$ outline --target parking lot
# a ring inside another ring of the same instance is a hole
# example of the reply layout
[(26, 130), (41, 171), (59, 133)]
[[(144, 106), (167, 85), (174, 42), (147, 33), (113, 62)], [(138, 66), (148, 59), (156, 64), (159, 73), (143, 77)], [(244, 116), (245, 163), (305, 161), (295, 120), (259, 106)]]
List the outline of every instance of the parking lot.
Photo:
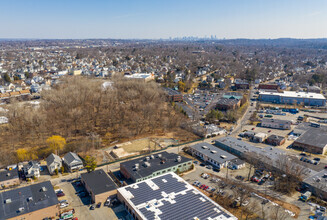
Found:
[[(258, 204), (261, 210), (256, 210), (257, 214), (262, 214), (262, 207), (266, 215), (275, 211), (279, 207), (277, 203), (276, 203), (271, 200), (267, 199), (271, 197), (275, 198), (284, 202), (290, 202), (291, 199), (297, 206), (302, 206), (300, 216), (304, 217), (309, 215), (310, 209), (307, 204), (296, 200), (298, 195), (293, 198), (287, 199), (282, 195), (269, 189), (273, 186), (273, 181), (268, 181), (261, 185), (247, 181), (248, 168), (244, 168), (239, 170), (229, 170), (228, 177), (229, 181), (226, 182), (225, 178), (226, 178), (227, 169), (223, 169), (218, 173), (197, 164), (195, 166), (196, 169), (192, 172), (186, 174), (182, 177), (191, 184), (194, 184), (195, 181), (199, 181), (201, 183), (197, 186), (193, 186), (198, 189), (203, 184), (212, 188), (216, 189), (213, 194), (217, 193), (230, 201), (237, 200), (237, 193), (234, 192), (238, 189), (236, 188), (237, 183), (241, 183), (248, 187), (253, 188), (253, 193), (251, 193), (250, 197), (246, 199), (245, 206), (253, 204)], [(285, 219), (293, 219), (292, 215), (295, 214), (284, 210), (286, 209), (282, 208)], [(200, 176), (204, 173), (210, 174), (210, 178), (204, 178)], [(242, 181), (235, 177), (239, 176), (239, 175), (243, 176), (244, 180)], [(200, 190), (209, 196), (210, 196), (210, 193), (201, 189)], [(268, 195), (266, 199), (263, 195)], [(214, 182), (215, 179), (221, 179)], [(236, 185), (234, 187), (233, 181)], [(254, 193), (256, 192), (260, 194)]]
[(75, 214), (74, 216), (81, 220), (86, 220), (95, 219), (93, 220), (102, 219), (118, 219), (113, 209), (105, 206), (102, 204), (100, 208), (95, 208), (94, 210), (90, 210), (90, 204), (91, 200), (89, 196), (87, 196), (82, 198), (75, 192), (83, 190), (84, 188), (83, 186), (79, 186), (77, 187), (72, 184), (72, 182), (64, 182), (59, 184), (55, 187), (55, 189), (60, 188), (64, 192), (65, 196), (59, 197), (59, 201), (61, 200), (65, 200), (69, 203), (68, 207), (62, 209), (62, 211), (67, 210), (74, 208), (75, 210)]

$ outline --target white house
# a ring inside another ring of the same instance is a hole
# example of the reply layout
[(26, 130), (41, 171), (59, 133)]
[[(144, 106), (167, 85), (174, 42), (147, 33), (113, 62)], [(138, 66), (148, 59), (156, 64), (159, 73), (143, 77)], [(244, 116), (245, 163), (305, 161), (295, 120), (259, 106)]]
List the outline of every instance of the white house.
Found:
[(46, 159), (47, 165), (47, 169), (48, 167), (49, 172), (51, 175), (54, 174), (56, 169), (59, 171), (60, 167), (61, 169), (62, 164), (62, 160), (58, 155), (51, 153)]

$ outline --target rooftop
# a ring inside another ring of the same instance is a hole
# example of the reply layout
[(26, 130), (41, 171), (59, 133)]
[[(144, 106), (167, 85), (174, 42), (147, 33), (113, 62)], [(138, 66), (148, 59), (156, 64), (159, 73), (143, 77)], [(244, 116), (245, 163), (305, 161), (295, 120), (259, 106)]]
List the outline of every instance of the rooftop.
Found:
[(189, 147), (203, 154), (204, 155), (209, 156), (207, 157), (213, 160), (216, 161), (221, 164), (227, 162), (225, 161), (230, 161), (237, 158), (237, 157), (217, 147), (205, 142), (201, 143), (199, 143), (191, 146)]
[(262, 122), (268, 123), (272, 123), (287, 124), (292, 124), (292, 121), (288, 120), (277, 119), (269, 118), (264, 118), (263, 117)]
[(52, 206), (58, 204), (58, 199), (50, 182), (50, 181), (40, 183), (31, 185), (25, 187), (19, 188), (4, 192), (0, 193), (0, 219), (5, 219), (14, 218), (21, 215)]
[(117, 187), (110, 177), (105, 173), (103, 169), (99, 169), (88, 173), (85, 173), (81, 174), (81, 177), (86, 183), (89, 187), (90, 189), (93, 193), (95, 195), (110, 191), (115, 190)]
[(142, 219), (159, 219), (163, 220), (180, 219), (194, 219), (227, 220), (236, 220), (237, 218), (224, 209), (205, 195), (189, 184), (176, 174), (171, 172), (118, 189), (118, 191), (129, 204)]
[(14, 169), (10, 170), (1, 170), (0, 173), (0, 182), (10, 180), (15, 178), (19, 178), (18, 174), (18, 170), (17, 169)]
[(317, 147), (322, 148), (326, 147), (327, 143), (327, 128), (325, 127), (323, 127), (317, 128), (312, 127), (305, 132), (298, 138), (295, 141), (295, 143), (298, 143), (312, 145)]
[(308, 184), (312, 186), (314, 186), (326, 192), (327, 190), (327, 172), (326, 170), (322, 170), (319, 172), (315, 173), (315, 174), (310, 176), (303, 180), (303, 182)]
[(239, 101), (238, 99), (223, 98), (222, 98), (218, 100), (217, 104), (222, 105), (234, 105), (240, 102)]
[(273, 95), (285, 97), (302, 98), (320, 99), (326, 99), (322, 94), (316, 93), (304, 92), (288, 91), (284, 91), (280, 93), (281, 92), (268, 92), (260, 91), (260, 95)]
[[(188, 158), (180, 156), (181, 160), (180, 161), (176, 160), (179, 155), (173, 153), (169, 153), (164, 151), (157, 154), (153, 154), (150, 156), (139, 158), (121, 163), (120, 166), (125, 168), (131, 175), (135, 179), (137, 179), (145, 177), (152, 175), (152, 173), (156, 172), (159, 170), (167, 169), (167, 168), (175, 166), (192, 160)], [(138, 169), (135, 169), (135, 164), (138, 164)]]

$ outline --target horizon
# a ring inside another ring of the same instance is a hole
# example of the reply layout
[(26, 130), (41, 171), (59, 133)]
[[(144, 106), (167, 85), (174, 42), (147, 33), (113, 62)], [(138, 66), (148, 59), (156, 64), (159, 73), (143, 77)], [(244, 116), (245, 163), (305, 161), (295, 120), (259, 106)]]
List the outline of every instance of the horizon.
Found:
[(21, 0), (2, 2), (2, 12), (0, 16), (0, 38), (11, 39), (126, 39), (141, 40), (145, 39), (154, 40), (174, 38), (180, 38), (186, 36), (191, 36), (201, 38), (209, 38), (214, 35), (217, 39), (276, 39), (285, 38), (306, 39), (327, 38), (327, 33), (322, 27), (327, 26), (327, 14), (323, 12), (327, 10), (327, 2), (323, 0), (317, 0), (313, 2), (308, 0), (290, 0), (286, 1), (280, 0), (272, 1), (251, 0), (247, 1), (237, 0), (233, 1), (213, 0), (202, 1), (198, 0), (183, 0), (177, 1), (169, 0), (162, 2), (155, 2), (148, 0), (133, 1), (123, 0), (118, 2), (110, 0), (98, 0), (93, 3), (85, 0), (59, 1), (52, 2), (37, 0), (26, 1)]

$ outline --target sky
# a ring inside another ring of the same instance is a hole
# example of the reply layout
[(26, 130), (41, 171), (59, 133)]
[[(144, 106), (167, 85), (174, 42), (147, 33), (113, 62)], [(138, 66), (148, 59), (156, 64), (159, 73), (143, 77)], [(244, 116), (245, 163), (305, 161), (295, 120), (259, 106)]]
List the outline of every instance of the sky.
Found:
[(50, 39), (74, 39), (97, 38), (132, 39), (156, 39), (174, 37), (192, 36), (196, 37), (215, 36), (220, 39), (248, 38), (252, 39), (271, 38), (327, 38), (327, 0), (113, 0), (0, 0), (0, 38), (27, 38)]

